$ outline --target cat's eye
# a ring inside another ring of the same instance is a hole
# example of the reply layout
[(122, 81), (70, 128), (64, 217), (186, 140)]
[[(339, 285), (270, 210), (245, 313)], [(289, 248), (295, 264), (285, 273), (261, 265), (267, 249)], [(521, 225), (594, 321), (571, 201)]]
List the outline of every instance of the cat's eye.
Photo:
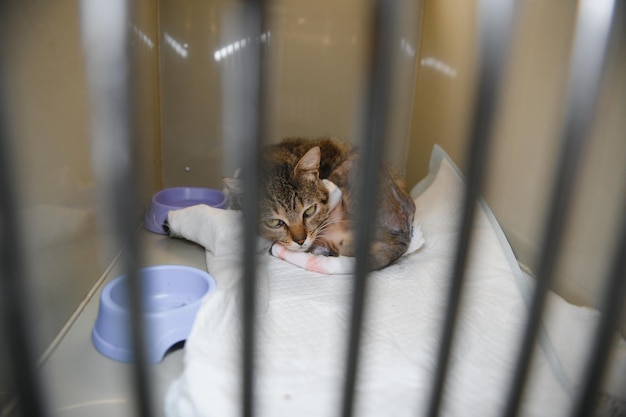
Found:
[(307, 208), (304, 212), (304, 217), (306, 218), (312, 216), (316, 211), (316, 205), (314, 204)]
[(283, 221), (282, 221), (278, 219), (270, 219), (265, 222), (266, 225), (271, 228), (277, 228), (283, 225), (284, 224)]

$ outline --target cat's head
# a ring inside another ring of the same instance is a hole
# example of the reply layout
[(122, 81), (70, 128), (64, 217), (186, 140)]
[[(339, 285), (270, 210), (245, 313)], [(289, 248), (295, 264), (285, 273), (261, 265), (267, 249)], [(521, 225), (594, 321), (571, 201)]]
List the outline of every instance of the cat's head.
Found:
[[(273, 242), (279, 242), (290, 250), (299, 251), (304, 251), (308, 250), (321, 232), (328, 217), (329, 209), (329, 191), (319, 177), (320, 155), (320, 147), (314, 147), (298, 160), (295, 166), (285, 161), (269, 161), (261, 181), (260, 220), (259, 230), (263, 237)], [(236, 202), (240, 201), (242, 188), (240, 180), (229, 178), (224, 181), (229, 190), (231, 201)]]

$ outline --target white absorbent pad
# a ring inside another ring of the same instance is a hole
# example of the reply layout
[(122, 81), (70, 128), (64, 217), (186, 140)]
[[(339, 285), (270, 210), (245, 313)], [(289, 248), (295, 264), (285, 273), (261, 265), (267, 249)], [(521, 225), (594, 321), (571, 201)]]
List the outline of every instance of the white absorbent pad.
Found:
[[(463, 179), (448, 157), (437, 146), (433, 152), (430, 175), (412, 191), (417, 206), (416, 223), (420, 225), (426, 242), (420, 250), (403, 257), (389, 267), (370, 274), (355, 402), (355, 415), (369, 417), (422, 415), (428, 402), (436, 361), (452, 264), (457, 240), (461, 201), (465, 187)], [(307, 271), (264, 253), (258, 273), (258, 304), (255, 363), (255, 415), (266, 417), (331, 416), (340, 412), (353, 283), (352, 275), (325, 275)], [(473, 241), (441, 411), (441, 416), (498, 416), (502, 410), (515, 364), (533, 282), (521, 272), (497, 222), (485, 204), (481, 203), (475, 222)], [(240, 415), (241, 399), (241, 260), (238, 254), (217, 255), (207, 251), (207, 267), (218, 283), (218, 290), (206, 297), (185, 347), (184, 371), (168, 392), (165, 406), (168, 417), (228, 417)], [(519, 415), (565, 417), (580, 385), (590, 341), (599, 315), (595, 310), (573, 306), (551, 293)], [(605, 392), (623, 400), (626, 383), (626, 343), (617, 338)]]

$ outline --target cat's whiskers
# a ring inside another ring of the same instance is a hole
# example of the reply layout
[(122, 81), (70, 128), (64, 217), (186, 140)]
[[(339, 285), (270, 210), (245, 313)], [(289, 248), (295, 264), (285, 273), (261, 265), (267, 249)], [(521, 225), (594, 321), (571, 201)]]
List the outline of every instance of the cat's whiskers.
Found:
[(332, 226), (339, 224), (351, 224), (352, 222), (353, 221), (342, 219), (337, 219), (331, 220), (330, 218), (326, 218), (315, 230), (315, 240), (319, 237), (323, 237), (325, 231)]
[(339, 224), (350, 223), (352, 223), (348, 221), (337, 221), (333, 222), (329, 222), (321, 224), (317, 229), (317, 231), (318, 233), (323, 232), (332, 227)]

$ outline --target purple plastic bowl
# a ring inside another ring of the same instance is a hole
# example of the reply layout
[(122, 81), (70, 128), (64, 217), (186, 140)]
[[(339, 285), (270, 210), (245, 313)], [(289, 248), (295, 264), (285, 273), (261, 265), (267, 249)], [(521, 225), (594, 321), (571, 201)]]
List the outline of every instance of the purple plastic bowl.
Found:
[[(188, 337), (204, 296), (215, 289), (217, 285), (213, 277), (206, 272), (196, 268), (178, 265), (161, 265), (143, 268), (139, 270), (143, 291), (143, 318), (146, 340), (146, 356), (148, 363), (159, 363), (169, 348)], [(130, 321), (130, 314), (127, 293), (127, 276), (120, 276), (107, 283), (101, 292), (98, 315), (92, 333), (92, 342), (100, 353), (112, 359), (124, 362), (131, 362), (133, 358), (129, 325)]]
[(156, 233), (165, 234), (163, 227), (169, 211), (200, 204), (204, 204), (218, 208), (226, 208), (228, 204), (227, 197), (222, 191), (215, 189), (195, 187), (174, 187), (161, 190), (154, 195), (150, 207), (144, 217), (144, 227), (150, 231)]

